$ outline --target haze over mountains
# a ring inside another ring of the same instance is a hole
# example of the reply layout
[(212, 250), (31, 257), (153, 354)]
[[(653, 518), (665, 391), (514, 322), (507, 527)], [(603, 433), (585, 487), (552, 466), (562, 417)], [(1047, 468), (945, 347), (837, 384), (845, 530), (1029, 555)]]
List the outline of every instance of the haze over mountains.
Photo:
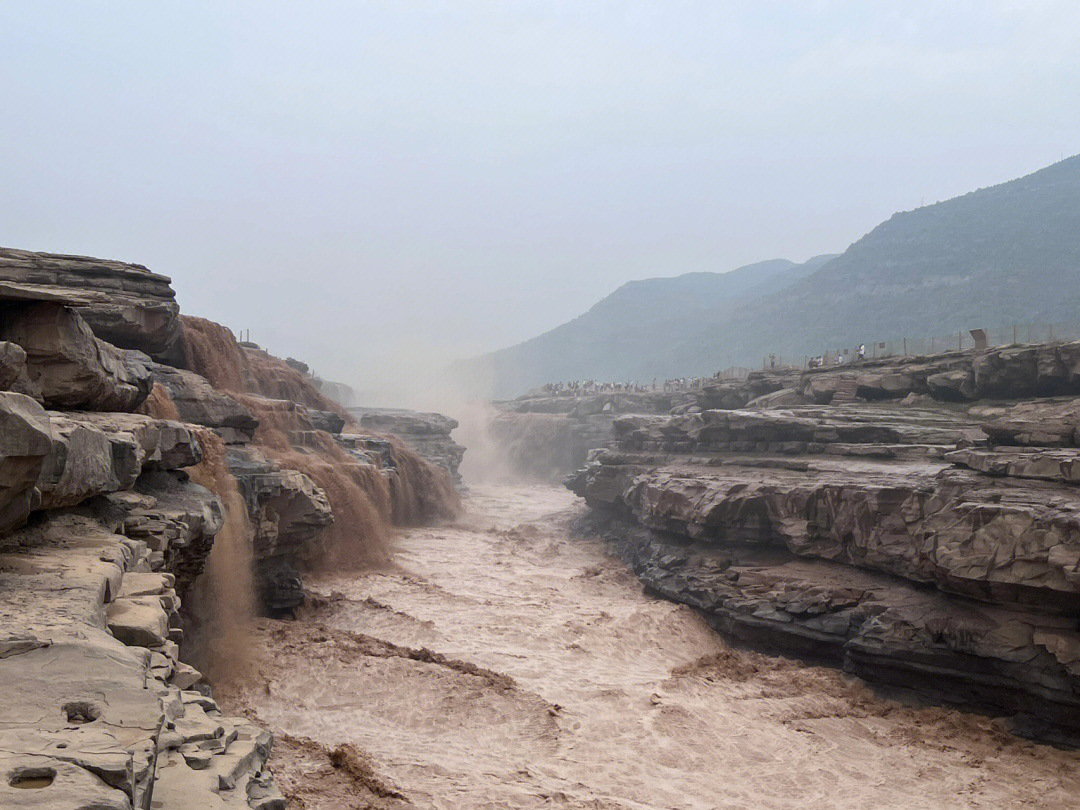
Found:
[(722, 273), (699, 273), (629, 282), (576, 318), (531, 340), (459, 364), (457, 369), (487, 394), (506, 398), (548, 381), (579, 379), (652, 381), (676, 376), (702, 376), (733, 365), (757, 365), (770, 352), (792, 356), (819, 353), (827, 348), (901, 337), (941, 335), (965, 329), (1015, 323), (1080, 321), (1080, 156), (1074, 156), (1024, 177), (915, 210), (897, 213), (838, 255), (816, 257), (801, 264), (776, 258)]

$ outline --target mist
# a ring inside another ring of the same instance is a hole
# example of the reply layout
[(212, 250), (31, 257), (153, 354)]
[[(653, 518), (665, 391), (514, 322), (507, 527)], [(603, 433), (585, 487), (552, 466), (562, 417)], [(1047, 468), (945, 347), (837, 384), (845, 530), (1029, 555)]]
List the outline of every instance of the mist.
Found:
[(364, 3), (288, 4), (7, 3), (0, 6), (6, 44), (0, 90), (7, 113), (0, 122), (0, 244), (136, 261), (173, 278), (182, 310), (221, 322), (277, 354), (311, 360), (315, 371), (385, 401), (384, 391), (423, 390), (424, 380), (448, 363), (520, 342), (578, 315), (625, 281), (697, 271), (722, 271), (756, 260), (837, 252), (892, 213), (1021, 175), (1067, 154), (1080, 122), (1075, 98), (1080, 12), (1072, 3), (909, 4), (901, 11), (855, 3)]

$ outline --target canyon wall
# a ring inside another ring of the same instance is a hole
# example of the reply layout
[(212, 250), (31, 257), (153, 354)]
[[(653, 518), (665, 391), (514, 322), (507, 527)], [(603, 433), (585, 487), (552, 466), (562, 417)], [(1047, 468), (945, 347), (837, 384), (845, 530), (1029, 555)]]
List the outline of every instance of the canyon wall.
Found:
[(245, 639), (257, 612), (288, 613), (303, 600), (302, 571), (324, 565), (361, 565), (386, 558), (390, 528), (453, 517), (458, 499), (448, 474), (424, 461), (395, 437), (363, 429), (301, 369), (262, 350), (242, 346), (220, 324), (179, 316), (169, 280), (134, 264), (0, 249), (0, 638), (0, 686), (7, 697), (0, 706), (0, 806), (68, 810), (195, 807), (276, 809), (286, 806), (265, 768), (273, 738), (243, 718), (225, 716), (211, 696), (210, 683), (249, 677)]
[(616, 418), (610, 447), (592, 451), (588, 464), (567, 481), (591, 508), (581, 528), (605, 536), (653, 592), (695, 607), (724, 635), (738, 642), (843, 668), (871, 682), (1010, 718), (1019, 731), (1044, 739), (1074, 743), (1080, 731), (1080, 472), (1080, 344), (1057, 344), (876, 362), (806, 373), (758, 373), (746, 381), (712, 385), (681, 413)]

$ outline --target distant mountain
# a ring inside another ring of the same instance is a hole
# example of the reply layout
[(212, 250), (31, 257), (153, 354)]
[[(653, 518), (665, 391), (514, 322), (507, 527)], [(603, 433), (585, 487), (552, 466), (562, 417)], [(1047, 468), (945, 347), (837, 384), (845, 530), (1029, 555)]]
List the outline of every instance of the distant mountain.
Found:
[(740, 303), (792, 284), (814, 272), (832, 256), (820, 256), (801, 264), (779, 259), (755, 263), (724, 273), (697, 272), (675, 277), (633, 281), (623, 285), (579, 317), (526, 342), (458, 365), (457, 375), (469, 375), (478, 389), (496, 397), (511, 396), (547, 381), (578, 379), (650, 381), (654, 378), (686, 374), (693, 364), (692, 350), (677, 349), (682, 336), (689, 330), (704, 330), (730, 316)]
[(1019, 322), (1080, 321), (1080, 155), (1021, 178), (920, 209), (895, 214), (837, 256), (821, 256), (799, 265), (783, 260), (764, 261), (725, 273), (702, 273), (627, 283), (576, 319), (527, 342), (463, 363), (458, 370), (480, 380), (489, 394), (506, 397), (547, 381), (584, 378), (650, 381), (655, 377), (708, 374), (731, 365), (756, 365), (770, 352), (792, 356), (901, 336), (943, 335), (962, 329)]

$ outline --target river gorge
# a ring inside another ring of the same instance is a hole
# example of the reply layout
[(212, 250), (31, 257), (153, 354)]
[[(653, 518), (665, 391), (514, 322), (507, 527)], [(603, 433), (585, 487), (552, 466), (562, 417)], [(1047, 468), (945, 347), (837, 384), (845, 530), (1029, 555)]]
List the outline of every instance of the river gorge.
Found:
[[(692, 609), (647, 594), (629, 566), (607, 553), (603, 541), (574, 532), (584, 506), (564, 489), (546, 484), (470, 486), (461, 518), (445, 526), (404, 530), (395, 539), (393, 564), (358, 575), (326, 575), (307, 582), (317, 605), (295, 622), (260, 621), (254, 637), (259, 676), (225, 697), (226, 705), (274, 731), (277, 781), (310, 808), (587, 808), (597, 810), (692, 810), (808, 807), (883, 808), (1066, 807), (1080, 789), (1077, 755), (1015, 737), (992, 718), (885, 697), (843, 673), (728, 646)], [(332, 767), (335, 752), (339, 763), (358, 753), (362, 768)]]

